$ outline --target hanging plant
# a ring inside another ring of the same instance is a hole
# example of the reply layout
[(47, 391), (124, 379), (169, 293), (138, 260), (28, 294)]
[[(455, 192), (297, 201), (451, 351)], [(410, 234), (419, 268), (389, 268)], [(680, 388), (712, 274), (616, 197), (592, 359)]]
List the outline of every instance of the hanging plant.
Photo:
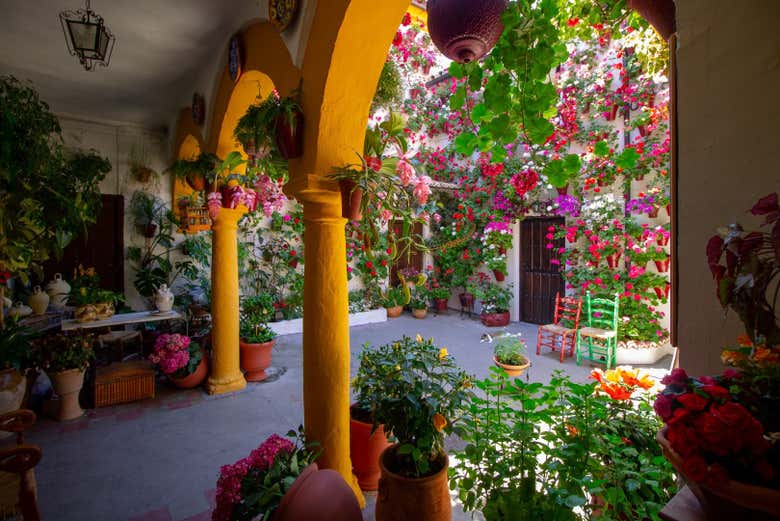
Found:
[(214, 172), (220, 160), (215, 154), (209, 153), (202, 153), (196, 158), (191, 160), (181, 159), (176, 161), (168, 168), (167, 172), (171, 173), (175, 178), (183, 181), (194, 190), (199, 192), (204, 191), (211, 191), (214, 179)]
[(372, 103), (372, 112), (383, 107), (389, 107), (398, 104), (402, 99), (402, 78), (398, 67), (394, 61), (390, 59), (385, 62), (381, 73)]

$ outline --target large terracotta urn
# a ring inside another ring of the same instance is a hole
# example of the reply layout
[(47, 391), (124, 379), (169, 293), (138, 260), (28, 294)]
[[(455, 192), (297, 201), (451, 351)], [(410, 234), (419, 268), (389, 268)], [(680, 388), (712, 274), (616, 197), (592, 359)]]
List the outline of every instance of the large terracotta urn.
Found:
[(507, 5), (506, 0), (428, 0), (427, 5), (429, 33), (436, 47), (448, 58), (461, 63), (468, 63), (479, 59), (489, 53), (498, 41), (503, 30), (501, 16)]
[(399, 448), (397, 444), (391, 446), (384, 451), (380, 459), (381, 475), (375, 513), (376, 521), (422, 520), (429, 521), (452, 521), (452, 509), (450, 501), (448, 482), (448, 459), (445, 453), (441, 455), (441, 468), (433, 475), (420, 478), (413, 478), (405, 477), (395, 472), (395, 451)]
[(319, 470), (316, 463), (312, 463), (304, 469), (282, 498), (278, 508), (272, 515), (270, 521), (362, 521), (363, 517), (358, 503), (354, 493), (338, 472), (330, 469)]
[(267, 377), (265, 370), (270, 366), (272, 358), (272, 349), (275, 344), (276, 340), (271, 340), (264, 343), (247, 343), (242, 340), (239, 344), (240, 348), (240, 363), (241, 367), (245, 372), (244, 376), (247, 382), (257, 382), (264, 381)]
[(365, 491), (377, 491), (381, 472), (379, 460), (383, 451), (391, 445), (381, 424), (372, 434), (373, 424), (366, 418), (362, 418), (359, 413), (360, 409), (353, 405), (350, 409), (350, 455), (353, 467), (353, 471), (358, 480), (359, 487)]
[(82, 387), (85, 373), (84, 368), (66, 370), (50, 374), (53, 387), (55, 392), (59, 397), (59, 410), (57, 420), (62, 421), (71, 420), (82, 416), (84, 412), (79, 403), (79, 394)]

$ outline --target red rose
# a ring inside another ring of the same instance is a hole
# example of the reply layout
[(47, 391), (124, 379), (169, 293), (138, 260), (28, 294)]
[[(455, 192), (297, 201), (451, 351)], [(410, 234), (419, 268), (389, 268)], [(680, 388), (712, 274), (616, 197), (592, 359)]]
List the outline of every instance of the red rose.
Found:
[(371, 276), (376, 276), (377, 274), (378, 273), (374, 270), (373, 270), (370, 272)]
[(686, 393), (677, 397), (677, 401), (681, 404), (686, 408), (692, 411), (702, 411), (708, 406), (709, 400), (697, 394), (693, 393)]
[(730, 398), (730, 394), (728, 390), (718, 385), (705, 385), (700, 389), (714, 399), (723, 400), (727, 400)]
[(387, 261), (384, 259), (382, 259), (380, 263), (383, 267), (386, 266), (387, 266)]
[(730, 426), (741, 427), (745, 427), (748, 422), (753, 419), (752, 415), (741, 405), (733, 402), (729, 402), (719, 406), (712, 407), (712, 414), (724, 423)]
[(666, 436), (672, 448), (683, 457), (687, 457), (696, 452), (698, 445), (696, 433), (694, 430), (687, 426), (681, 424), (679, 425), (671, 426), (667, 427)]
[(672, 415), (672, 406), (675, 400), (673, 396), (663, 394), (659, 394), (656, 399), (653, 406), (656, 413), (665, 423)]
[(735, 438), (731, 434), (732, 429), (726, 425), (720, 420), (711, 414), (703, 414), (699, 423), (697, 422), (697, 428), (710, 451), (718, 455), (724, 456), (731, 452), (736, 442)]
[(688, 376), (684, 369), (677, 368), (672, 370), (670, 374), (666, 376), (662, 379), (662, 384), (667, 385), (672, 385), (687, 386), (688, 382)]
[(682, 421), (686, 419), (690, 420), (689, 416), (694, 413), (690, 409), (683, 407), (678, 407), (673, 410), (672, 416), (667, 422), (668, 425), (673, 425), (684, 422)]
[(707, 479), (708, 471), (708, 467), (706, 461), (700, 456), (694, 455), (685, 459), (683, 463), (683, 470), (687, 478), (688, 478), (695, 482), (699, 483)]
[(373, 269), (374, 266), (372, 262), (371, 261), (367, 261), (365, 264), (365, 267), (368, 269)]

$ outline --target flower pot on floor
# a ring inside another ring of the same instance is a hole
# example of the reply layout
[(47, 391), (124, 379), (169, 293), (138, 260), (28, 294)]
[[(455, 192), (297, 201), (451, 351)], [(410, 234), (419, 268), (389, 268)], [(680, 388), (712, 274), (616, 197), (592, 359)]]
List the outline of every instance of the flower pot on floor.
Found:
[(525, 363), (521, 365), (513, 365), (501, 363), (494, 355), (493, 359), (496, 366), (500, 368), (510, 377), (517, 377), (521, 375), (530, 365), (530, 360), (524, 357)]
[(684, 460), (671, 446), (665, 435), (667, 429), (665, 426), (657, 435), (657, 439), (667, 460), (674, 466), (676, 470), (686, 481), (690, 489), (699, 501), (708, 519), (764, 521), (770, 521), (780, 519), (780, 490), (748, 484), (731, 480), (706, 485), (692, 481), (686, 475), (684, 468)]
[(208, 375), (208, 363), (205, 351), (202, 351), (202, 357), (200, 362), (193, 373), (183, 378), (176, 378), (169, 375), (168, 378), (174, 386), (184, 389), (190, 389), (201, 385)]
[(373, 425), (368, 418), (354, 418), (360, 415), (355, 406), (351, 406), (350, 411), (350, 455), (353, 467), (353, 471), (358, 480), (359, 485), (362, 490), (369, 491), (377, 490), (381, 472), (379, 459), (382, 452), (391, 445), (381, 425), (372, 433)]
[(402, 314), (403, 308), (402, 306), (393, 306), (395, 307), (390, 307), (386, 308), (388, 318), (396, 318), (398, 317)]
[(332, 520), (349, 521), (362, 521), (362, 514), (354, 493), (338, 472), (329, 469), (320, 470), (315, 462), (304, 469), (281, 499), (279, 506), (272, 515), (270, 521), (328, 521)]
[(62, 421), (71, 420), (82, 416), (84, 412), (79, 403), (79, 394), (83, 384), (85, 370), (81, 369), (70, 369), (63, 371), (49, 374), (55, 392), (59, 397), (59, 410), (57, 420)]
[(448, 309), (448, 303), (449, 299), (445, 298), (440, 298), (442, 299), (435, 299), (435, 303), (437, 312), (440, 313), (445, 313)]
[(412, 309), (412, 315), (417, 319), (424, 319), (427, 314), (427, 310), (428, 309), (425, 308), (421, 309)]
[(502, 327), (508, 325), (510, 320), (510, 316), (509, 311), (504, 312), (490, 313), (482, 313), (480, 317), (482, 324), (488, 327)]
[(245, 379), (249, 382), (255, 382), (264, 381), (267, 377), (265, 370), (270, 366), (272, 357), (272, 349), (276, 341), (275, 339), (264, 343), (259, 343), (253, 344), (240, 341), (240, 363), (241, 367), (245, 372)]
[(420, 520), (431, 521), (450, 521), (452, 517), (452, 509), (450, 501), (447, 472), (448, 460), (446, 454), (442, 454), (440, 463), (441, 467), (434, 475), (418, 478), (407, 478), (397, 473), (398, 469), (395, 460), (395, 451), (399, 448), (397, 444), (389, 447), (383, 452), (380, 459), (381, 475), (375, 513), (376, 521)]
[[(11, 368), (0, 371), (0, 415), (14, 411), (20, 408), (27, 388), (27, 378), (15, 369)], [(9, 436), (13, 433), (4, 431), (0, 431), (0, 440)]]

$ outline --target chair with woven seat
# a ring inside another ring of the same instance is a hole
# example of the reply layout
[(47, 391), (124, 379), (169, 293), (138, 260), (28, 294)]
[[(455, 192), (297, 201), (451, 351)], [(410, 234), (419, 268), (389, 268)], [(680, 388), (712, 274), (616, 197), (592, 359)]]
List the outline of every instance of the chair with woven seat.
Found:
[(582, 305), (582, 299), (574, 297), (562, 297), (557, 292), (553, 323), (539, 326), (538, 330), (536, 355), (540, 355), (542, 347), (547, 347), (554, 351), (560, 351), (560, 362), (563, 363), (567, 347), (569, 351), (568, 356), (574, 356), (576, 341), (576, 333), (579, 327)]
[(583, 358), (593, 362), (605, 363), (608, 370), (616, 364), (617, 328), (619, 316), (619, 295), (615, 295), (614, 299), (593, 298), (589, 291), (585, 296), (584, 305), (586, 316), (586, 327), (581, 328), (577, 331), (576, 354), (576, 362), (579, 366)]
[(23, 432), (35, 422), (36, 416), (32, 411), (22, 409), (0, 416), (0, 430), (16, 433), (16, 443), (0, 449), (0, 519), (12, 518), (17, 519), (20, 514), (23, 521), (40, 521), (40, 515), (37, 504), (37, 488), (33, 469), (41, 459), (42, 453), (39, 447), (32, 445), (24, 444), (24, 437)]

